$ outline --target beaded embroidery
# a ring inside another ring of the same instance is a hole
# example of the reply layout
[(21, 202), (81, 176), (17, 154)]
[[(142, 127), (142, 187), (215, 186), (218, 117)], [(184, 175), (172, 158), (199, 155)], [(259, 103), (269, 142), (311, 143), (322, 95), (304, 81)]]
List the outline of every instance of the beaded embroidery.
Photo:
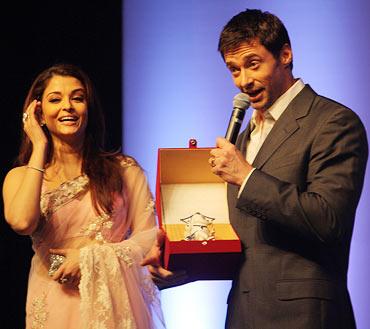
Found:
[(54, 212), (59, 208), (75, 198), (82, 193), (86, 191), (89, 181), (88, 177), (85, 175), (81, 175), (74, 179), (63, 183), (58, 187), (50, 191), (47, 191), (41, 195), (40, 205), (42, 214), (47, 221)]
[(45, 323), (47, 319), (48, 315), (48, 313), (46, 310), (46, 293), (44, 292), (41, 297), (37, 297), (33, 300), (32, 305), (31, 316), (32, 320), (31, 327), (33, 329), (41, 329), (45, 328)]
[[(41, 210), (43, 216), (47, 221), (53, 212), (54, 212), (60, 207), (75, 198), (79, 195), (87, 190), (89, 179), (86, 175), (81, 175), (72, 180), (64, 182), (60, 186), (53, 190), (42, 193), (40, 202)], [(134, 159), (128, 157), (121, 161), (122, 168), (125, 168), (138, 165)]]
[(131, 257), (129, 255), (131, 252), (131, 248), (129, 247), (120, 247), (114, 246), (113, 248), (114, 250), (116, 255), (125, 262), (128, 267), (131, 267), (133, 263), (133, 261)]
[(153, 281), (150, 274), (144, 274), (143, 279), (141, 282), (141, 291), (143, 292), (143, 296), (147, 304), (152, 304), (159, 300), (159, 292), (157, 288), (153, 285)]
[(149, 203), (146, 205), (145, 211), (151, 212), (155, 213), (155, 203), (153, 199), (151, 199), (147, 202)]
[(126, 167), (136, 166), (137, 164), (137, 162), (133, 159), (128, 157), (126, 158), (120, 162), (122, 168), (128, 168)]
[(99, 242), (105, 243), (107, 242), (104, 236), (103, 232), (107, 229), (111, 229), (113, 225), (113, 221), (111, 221), (111, 217), (107, 214), (105, 213), (102, 215), (94, 218), (87, 227), (82, 230), (81, 233)]

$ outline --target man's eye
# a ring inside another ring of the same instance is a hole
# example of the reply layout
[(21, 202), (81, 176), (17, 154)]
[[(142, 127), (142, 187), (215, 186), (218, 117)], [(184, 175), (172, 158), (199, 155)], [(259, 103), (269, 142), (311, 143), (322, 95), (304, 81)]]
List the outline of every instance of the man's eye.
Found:
[(229, 67), (230, 72), (233, 74), (238, 73), (240, 70), (238, 68), (234, 67)]
[(259, 65), (259, 61), (255, 60), (253, 61), (251, 61), (249, 65), (251, 69), (252, 68), (257, 68)]

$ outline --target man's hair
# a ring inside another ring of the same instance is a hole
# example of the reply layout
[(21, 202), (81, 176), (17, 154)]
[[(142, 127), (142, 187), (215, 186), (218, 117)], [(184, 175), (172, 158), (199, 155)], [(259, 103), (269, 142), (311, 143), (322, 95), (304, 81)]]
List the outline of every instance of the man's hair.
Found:
[[(218, 46), (218, 50), (224, 58), (226, 52), (235, 49), (245, 42), (249, 42), (257, 38), (263, 46), (277, 59), (285, 43), (291, 46), (289, 35), (284, 25), (280, 19), (271, 13), (255, 9), (247, 9), (231, 18), (231, 19), (224, 27), (221, 33)], [(293, 65), (291, 62), (291, 69)]]

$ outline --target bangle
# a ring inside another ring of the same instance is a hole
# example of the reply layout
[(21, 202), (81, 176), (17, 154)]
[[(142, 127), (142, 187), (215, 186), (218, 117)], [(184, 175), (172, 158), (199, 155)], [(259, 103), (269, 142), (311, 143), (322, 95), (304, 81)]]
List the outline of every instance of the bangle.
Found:
[(28, 169), (32, 169), (40, 172), (43, 173), (45, 172), (45, 169), (34, 167), (29, 165), (28, 164), (26, 168)]

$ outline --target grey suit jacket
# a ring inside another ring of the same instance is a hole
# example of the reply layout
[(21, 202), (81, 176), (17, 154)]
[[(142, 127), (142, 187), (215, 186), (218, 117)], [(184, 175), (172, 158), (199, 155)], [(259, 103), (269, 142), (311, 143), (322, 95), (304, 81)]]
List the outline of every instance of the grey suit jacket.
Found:
[[(356, 328), (347, 287), (347, 275), (349, 251), (356, 209), (362, 189), (368, 153), (366, 133), (360, 120), (354, 112), (340, 104), (318, 95), (307, 84), (304, 89), (296, 96), (275, 124), (252, 164), (255, 168), (238, 200), (238, 187), (228, 184), (228, 195), (230, 221), (242, 241), (243, 253), (239, 271), (236, 275), (230, 295), (226, 327), (236, 329), (307, 329), (326, 328), (345, 329)], [(245, 155), (250, 126), (238, 137), (237, 146)]]

